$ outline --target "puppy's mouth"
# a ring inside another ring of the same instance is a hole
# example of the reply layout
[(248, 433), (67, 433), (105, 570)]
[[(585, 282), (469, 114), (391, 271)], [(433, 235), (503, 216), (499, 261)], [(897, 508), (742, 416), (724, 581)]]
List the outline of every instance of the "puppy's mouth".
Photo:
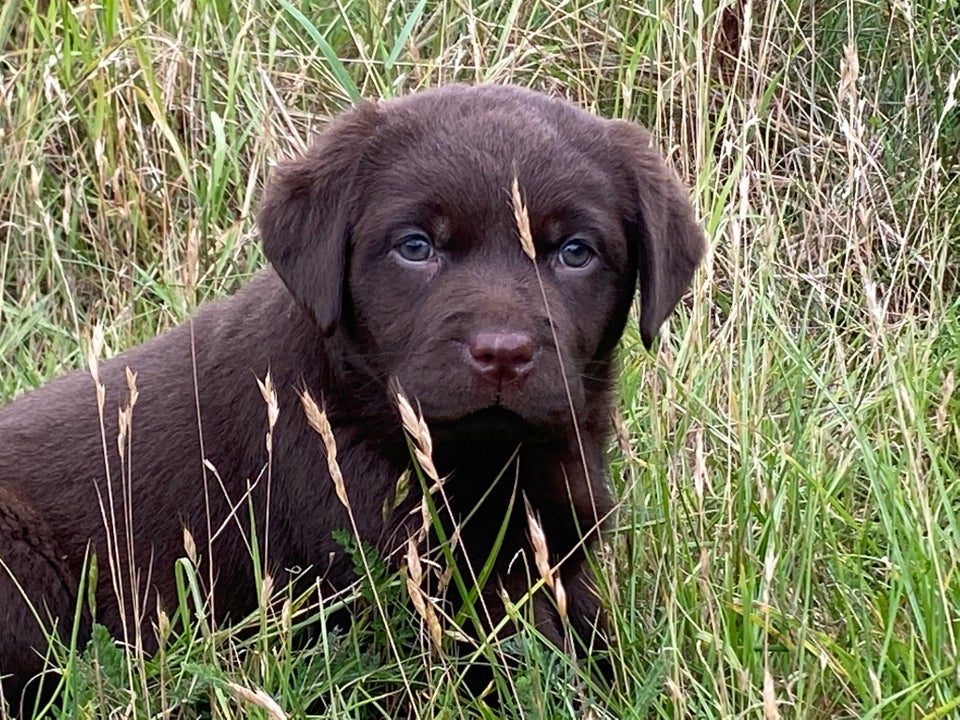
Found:
[(432, 432), (438, 432), (442, 429), (445, 434), (473, 434), (492, 440), (498, 440), (500, 444), (545, 440), (549, 441), (570, 431), (574, 421), (570, 406), (558, 392), (545, 393), (536, 389), (523, 393), (511, 387), (493, 387), (489, 384), (469, 383), (463, 385), (414, 382), (415, 377), (405, 384), (403, 377), (398, 381), (405, 388), (409, 398), (422, 414)]
[(499, 445), (507, 443), (514, 446), (518, 444), (544, 440), (545, 436), (552, 436), (551, 427), (547, 424), (526, 419), (516, 412), (497, 403), (493, 405), (455, 417), (439, 417), (432, 420), (427, 416), (427, 423), (438, 439), (449, 438), (469, 438), (473, 441)]

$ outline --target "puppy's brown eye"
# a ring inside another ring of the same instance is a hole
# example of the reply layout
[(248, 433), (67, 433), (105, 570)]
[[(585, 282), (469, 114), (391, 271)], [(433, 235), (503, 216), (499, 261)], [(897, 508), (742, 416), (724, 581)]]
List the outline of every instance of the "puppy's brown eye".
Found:
[(412, 262), (424, 262), (431, 259), (434, 254), (434, 249), (430, 241), (425, 235), (418, 233), (412, 233), (402, 238), (394, 249), (403, 259)]
[(577, 269), (585, 267), (594, 257), (594, 250), (585, 242), (578, 239), (571, 239), (562, 246), (558, 255), (561, 264), (569, 268)]

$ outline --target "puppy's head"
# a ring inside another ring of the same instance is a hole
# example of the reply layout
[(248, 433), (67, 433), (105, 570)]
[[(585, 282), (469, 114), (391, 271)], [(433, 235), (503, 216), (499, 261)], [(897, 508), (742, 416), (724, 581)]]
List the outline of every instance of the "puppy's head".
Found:
[[(271, 177), (259, 218), (265, 252), (292, 294), (312, 315), (324, 334), (343, 334), (355, 369), (385, 384), (392, 375), (420, 403), (428, 421), (454, 425), (478, 417), (511, 417), (530, 427), (569, 427), (572, 407), (578, 416), (606, 378), (601, 371), (619, 340), (639, 278), (641, 337), (647, 346), (682, 295), (703, 252), (703, 240), (685, 192), (659, 156), (646, 133), (634, 124), (597, 118), (565, 102), (519, 88), (450, 86), (383, 103), (365, 103), (335, 119), (306, 156), (278, 167)], [(535, 261), (522, 251), (510, 189), (515, 177), (521, 189), (536, 250)]]

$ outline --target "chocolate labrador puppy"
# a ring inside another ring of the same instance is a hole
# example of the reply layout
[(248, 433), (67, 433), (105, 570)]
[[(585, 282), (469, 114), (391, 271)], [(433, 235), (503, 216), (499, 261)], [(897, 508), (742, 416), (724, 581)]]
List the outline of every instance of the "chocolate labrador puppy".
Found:
[[(176, 597), (173, 562), (184, 554), (184, 528), (193, 536), (216, 618), (240, 618), (257, 606), (251, 545), (255, 538), (276, 583), (296, 567), (335, 591), (355, 580), (353, 565), (330, 533), (352, 525), (328, 473), (324, 446), (300, 407), (302, 390), (322, 404), (332, 426), (345, 488), (359, 535), (396, 562), (420, 523), (418, 482), (384, 522), (384, 507), (412, 460), (391, 389), (395, 381), (419, 407), (433, 435), (433, 460), (444, 481), (442, 518), (459, 526), (458, 557), (472, 573), (484, 566), (503, 522), (507, 531), (482, 595), (489, 623), (504, 617), (501, 587), (516, 601), (529, 587), (529, 565), (514, 559), (530, 545), (523, 496), (540, 517), (553, 562), (559, 562), (572, 631), (595, 647), (599, 603), (587, 580), (585, 553), (613, 506), (606, 482), (605, 452), (611, 427), (615, 351), (639, 281), (641, 338), (648, 347), (687, 287), (705, 246), (686, 194), (642, 128), (628, 122), (599, 119), (564, 101), (515, 87), (450, 86), (384, 102), (364, 102), (334, 120), (304, 156), (275, 168), (258, 216), (265, 253), (271, 264), (234, 296), (205, 305), (190, 322), (101, 364), (104, 426), (101, 431), (96, 385), (88, 372), (70, 374), (11, 402), (0, 413), (0, 664), (8, 697), (17, 696), (40, 668), (46, 626), (65, 632), (73, 619), (86, 556), (97, 555), (96, 619), (118, 635), (139, 626), (149, 650), (156, 604), (169, 607)], [(561, 643), (564, 625), (546, 592), (534, 598), (534, 619), (547, 637)], [(511, 190), (515, 180), (525, 204), (536, 257), (523, 252)], [(270, 372), (280, 409), (267, 452), (267, 409), (258, 382)], [(131, 424), (118, 449), (117, 412), (129, 404), (128, 369), (137, 375)]]

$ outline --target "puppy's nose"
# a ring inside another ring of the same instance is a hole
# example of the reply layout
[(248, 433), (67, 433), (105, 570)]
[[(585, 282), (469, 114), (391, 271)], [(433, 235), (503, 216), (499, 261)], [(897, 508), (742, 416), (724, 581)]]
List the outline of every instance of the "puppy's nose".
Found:
[(533, 367), (534, 344), (529, 334), (524, 332), (479, 332), (474, 335), (469, 344), (469, 361), (474, 370), (486, 380), (496, 384), (513, 381), (526, 375)]

